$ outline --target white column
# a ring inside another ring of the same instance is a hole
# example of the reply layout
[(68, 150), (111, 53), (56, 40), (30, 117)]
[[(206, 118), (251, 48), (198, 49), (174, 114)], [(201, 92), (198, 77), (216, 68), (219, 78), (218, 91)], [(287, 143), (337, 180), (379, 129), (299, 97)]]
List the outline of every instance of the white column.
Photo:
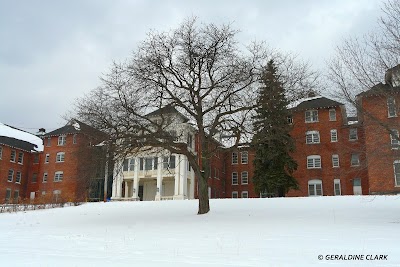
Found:
[(157, 172), (157, 176), (156, 195), (155, 200), (161, 200), (162, 194), (162, 179), (163, 161), (163, 157), (160, 156), (157, 158), (158, 162), (157, 167), (158, 165)]
[(118, 199), (121, 197), (122, 181), (122, 165), (120, 161), (118, 160), (117, 159), (114, 167), (113, 176), (112, 195), (112, 199)]
[(191, 168), (191, 170), (189, 174), (190, 178), (190, 188), (188, 194), (189, 192), (188, 198), (190, 199), (194, 199), (194, 195), (195, 181), (195, 176), (193, 168)]
[(179, 188), (180, 174), (179, 176), (180, 170), (180, 156), (181, 155), (177, 154), (175, 156), (175, 178), (174, 195), (174, 199), (176, 199), (179, 194)]
[(139, 186), (139, 157), (136, 157), (135, 159), (134, 176), (133, 185), (132, 193), (133, 191), (132, 198), (134, 200), (139, 200), (138, 194)]
[(123, 182), (125, 183), (125, 198), (129, 198), (128, 197), (129, 190), (128, 183), (127, 181)]
[(184, 199), (187, 198), (187, 178), (188, 170), (187, 172), (188, 166), (188, 161), (186, 156), (182, 155), (181, 154), (180, 161), (180, 177), (179, 190), (179, 194), (183, 200)]

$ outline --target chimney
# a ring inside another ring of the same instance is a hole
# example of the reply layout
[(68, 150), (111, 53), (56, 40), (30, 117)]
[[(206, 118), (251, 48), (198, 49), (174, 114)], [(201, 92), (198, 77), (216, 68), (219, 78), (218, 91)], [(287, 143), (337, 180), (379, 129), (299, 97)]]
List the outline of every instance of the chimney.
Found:
[(37, 133), (37, 135), (44, 135), (46, 132), (47, 131), (43, 128), (40, 128)]

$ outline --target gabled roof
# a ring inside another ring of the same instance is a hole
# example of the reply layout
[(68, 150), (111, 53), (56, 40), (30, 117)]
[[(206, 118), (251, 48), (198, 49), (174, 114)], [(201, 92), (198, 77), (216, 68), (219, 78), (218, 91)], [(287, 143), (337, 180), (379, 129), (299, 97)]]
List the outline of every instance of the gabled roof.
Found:
[(57, 136), (64, 135), (80, 133), (83, 133), (89, 135), (105, 135), (104, 133), (96, 129), (95, 128), (75, 119), (73, 119), (64, 126), (48, 133), (43, 134), (41, 137)]
[(6, 145), (11, 147), (16, 148), (30, 152), (34, 150), (37, 150), (37, 146), (34, 144), (30, 143), (26, 141), (20, 140), (15, 138), (3, 136), (0, 136), (0, 144)]
[(168, 114), (176, 114), (182, 117), (186, 121), (190, 120), (177, 110), (176, 109), (173, 105), (170, 104), (147, 114), (146, 116), (149, 117), (153, 117), (160, 116)]
[(300, 110), (311, 109), (327, 108), (340, 106), (343, 105), (343, 104), (334, 100), (321, 96), (316, 96), (318, 97), (313, 97), (309, 98), (301, 99), (290, 105), (289, 104), (289, 108)]

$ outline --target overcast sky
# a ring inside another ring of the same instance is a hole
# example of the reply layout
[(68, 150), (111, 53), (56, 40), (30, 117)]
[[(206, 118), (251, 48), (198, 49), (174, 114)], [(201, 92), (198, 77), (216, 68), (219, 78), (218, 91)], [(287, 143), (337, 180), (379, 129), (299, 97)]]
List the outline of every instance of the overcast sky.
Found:
[(375, 0), (242, 0), (203, 0), (199, 1), (181, 0), (70, 0), (58, 1), (48, 0), (24, 1), (0, 0), (0, 122), (18, 127), (33, 132), (43, 126), (48, 132), (65, 124), (61, 116), (71, 109), (75, 99), (82, 96), (100, 84), (99, 77), (108, 71), (113, 60), (120, 61), (126, 59), (142, 40), (146, 39), (146, 33), (151, 29), (162, 31), (176, 28), (187, 16), (197, 16), (201, 22), (232, 22), (234, 28), (241, 30), (238, 36), (239, 41), (244, 44), (254, 40), (264, 40), (273, 47), (298, 54), (301, 58), (310, 62), (316, 70), (323, 70), (326, 61), (333, 53), (334, 49), (345, 37), (364, 34), (376, 27), (377, 18), (381, 15), (381, 1)]

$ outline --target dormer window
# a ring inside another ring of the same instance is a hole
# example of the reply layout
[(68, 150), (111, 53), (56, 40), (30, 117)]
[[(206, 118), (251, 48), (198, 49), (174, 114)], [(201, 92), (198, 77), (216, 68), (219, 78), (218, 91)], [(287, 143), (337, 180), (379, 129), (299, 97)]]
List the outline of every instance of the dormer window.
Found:
[(305, 122), (308, 123), (318, 122), (318, 111), (316, 110), (307, 110), (305, 113)]

